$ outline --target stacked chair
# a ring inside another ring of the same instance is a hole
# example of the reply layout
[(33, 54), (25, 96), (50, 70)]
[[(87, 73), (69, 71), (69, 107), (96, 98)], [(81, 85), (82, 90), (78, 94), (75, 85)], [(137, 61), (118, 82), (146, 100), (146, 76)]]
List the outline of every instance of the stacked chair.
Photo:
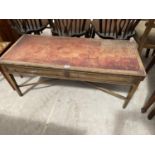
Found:
[(106, 39), (118, 39), (127, 40), (134, 36), (135, 32), (135, 28), (140, 21), (141, 20), (129, 19), (94, 19), (92, 22), (92, 38), (96, 37), (95, 36), (95, 34), (101, 38)]
[(141, 55), (143, 49), (146, 48), (147, 50), (146, 58), (147, 57), (149, 52), (151, 48), (154, 49), (155, 49), (155, 25), (154, 20), (141, 20), (140, 22), (135, 29), (135, 35), (134, 37), (137, 42), (139, 46), (139, 48), (138, 48)]
[(48, 20), (51, 28), (51, 32), (53, 36), (61, 36), (78, 37), (84, 36), (86, 37), (90, 37), (89, 34), (90, 29), (90, 25), (91, 21), (87, 19), (50, 19)]
[(46, 20), (42, 19), (13, 19), (9, 21), (11, 22), (10, 23), (13, 30), (14, 29), (19, 35), (26, 34), (33, 34), (31, 33), (37, 34), (41, 34), (44, 29), (47, 28), (48, 22), (48, 20), (44, 19)]

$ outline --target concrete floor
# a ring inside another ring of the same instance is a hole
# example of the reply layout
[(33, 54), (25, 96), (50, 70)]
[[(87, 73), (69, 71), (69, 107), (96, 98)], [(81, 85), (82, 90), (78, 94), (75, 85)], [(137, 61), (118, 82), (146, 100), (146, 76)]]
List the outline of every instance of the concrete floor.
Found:
[[(83, 135), (90, 134), (155, 134), (155, 118), (151, 120), (151, 121), (147, 119), (147, 114), (141, 114), (140, 110), (143, 105), (148, 98), (151, 94), (155, 86), (155, 68), (152, 68), (149, 74), (141, 84), (135, 94), (130, 103), (126, 109), (122, 109), (123, 100), (117, 98), (93, 88), (80, 82), (75, 81), (55, 80), (45, 78), (35, 77), (23, 77), (25, 78), (16, 77), (18, 83), (34, 82), (40, 80), (47, 80), (44, 84), (40, 84), (35, 86), (28, 86), (21, 89), (25, 93), (23, 97), (19, 97), (17, 93), (13, 91), (4, 78), (0, 74), (0, 134), (77, 134)], [(128, 88), (120, 86), (110, 85), (104, 84), (104, 87), (109, 88), (122, 94), (124, 94), (127, 92)], [(144, 57), (144, 63), (146, 64), (150, 59), (150, 58), (146, 60)]]

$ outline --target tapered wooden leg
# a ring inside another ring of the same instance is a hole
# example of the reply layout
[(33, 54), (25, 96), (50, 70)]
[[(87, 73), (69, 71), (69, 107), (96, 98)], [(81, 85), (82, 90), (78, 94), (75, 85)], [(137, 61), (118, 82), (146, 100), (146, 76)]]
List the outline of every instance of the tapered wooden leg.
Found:
[(124, 105), (123, 103), (123, 108), (126, 108), (130, 100), (134, 94), (138, 87), (139, 83), (138, 84), (132, 85), (129, 91), (126, 99)]
[(148, 58), (150, 51), (150, 49), (147, 49), (146, 52), (145, 57)]
[(8, 81), (12, 87), (16, 90), (20, 97), (21, 95), (22, 97), (22, 93), (18, 86), (16, 82), (16, 80), (15, 80), (13, 75), (8, 73), (5, 68), (6, 67), (1, 67), (1, 69), (4, 74), (7, 78)]
[(148, 119), (150, 120), (154, 117), (155, 113), (155, 109), (154, 107), (148, 115)]
[(10, 85), (14, 91), (15, 89), (15, 88), (13, 84), (11, 82), (8, 77), (5, 73), (6, 72), (2, 72), (4, 71), (0, 68), (0, 71), (4, 77)]
[(146, 72), (147, 74), (155, 63), (155, 55), (149, 64), (146, 69)]
[(155, 103), (155, 90), (149, 99), (148, 102), (147, 101), (141, 109), (141, 112), (144, 113), (145, 113), (148, 109), (153, 103), (154, 101)]
[(14, 82), (15, 88), (16, 90), (19, 95), (19, 96), (23, 96), (23, 95), (18, 85), (17, 84), (17, 83), (13, 75), (11, 74), (9, 74), (11, 79), (12, 79), (13, 84)]
[(152, 57), (153, 56), (155, 55), (155, 48), (152, 53)]

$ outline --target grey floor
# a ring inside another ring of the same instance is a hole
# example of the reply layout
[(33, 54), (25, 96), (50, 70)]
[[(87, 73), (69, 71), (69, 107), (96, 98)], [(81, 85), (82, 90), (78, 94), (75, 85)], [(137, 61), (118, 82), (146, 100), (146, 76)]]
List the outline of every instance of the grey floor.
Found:
[[(151, 94), (155, 86), (155, 68), (152, 68), (148, 76), (140, 84), (138, 89), (130, 102), (129, 106), (125, 109), (122, 109), (123, 100), (119, 99), (87, 85), (81, 82), (73, 81), (55, 80), (45, 78), (35, 77), (23, 77), (23, 78), (16, 76), (16, 78), (19, 84), (29, 82), (33, 82), (41, 80), (46, 80), (45, 83), (33, 86), (29, 86), (22, 88), (24, 95), (23, 97), (19, 97), (17, 93), (13, 91), (4, 78), (0, 74), (0, 134), (77, 134), (83, 135), (90, 134), (155, 134), (155, 118), (151, 120), (151, 121), (147, 119), (147, 114), (141, 114), (140, 110), (143, 105), (148, 98)], [(128, 88), (112, 85), (103, 84), (104, 87), (109, 88), (122, 94), (126, 94)], [(145, 65), (150, 59), (143, 59)]]

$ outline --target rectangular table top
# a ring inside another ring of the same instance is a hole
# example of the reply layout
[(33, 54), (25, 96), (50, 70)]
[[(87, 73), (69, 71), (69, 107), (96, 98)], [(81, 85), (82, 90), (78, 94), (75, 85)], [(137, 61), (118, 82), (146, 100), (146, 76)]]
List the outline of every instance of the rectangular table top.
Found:
[(56, 66), (62, 68), (76, 69), (94, 71), (109, 72), (113, 72), (132, 75), (143, 76), (145, 75), (145, 71), (137, 50), (135, 44), (129, 41), (121, 40), (108, 40), (79, 38), (67, 37), (37, 36), (39, 35), (24, 35), (1, 57), (0, 62), (2, 64), (10, 64), (25, 65), (42, 66), (46, 65), (46, 66), (50, 67)]

